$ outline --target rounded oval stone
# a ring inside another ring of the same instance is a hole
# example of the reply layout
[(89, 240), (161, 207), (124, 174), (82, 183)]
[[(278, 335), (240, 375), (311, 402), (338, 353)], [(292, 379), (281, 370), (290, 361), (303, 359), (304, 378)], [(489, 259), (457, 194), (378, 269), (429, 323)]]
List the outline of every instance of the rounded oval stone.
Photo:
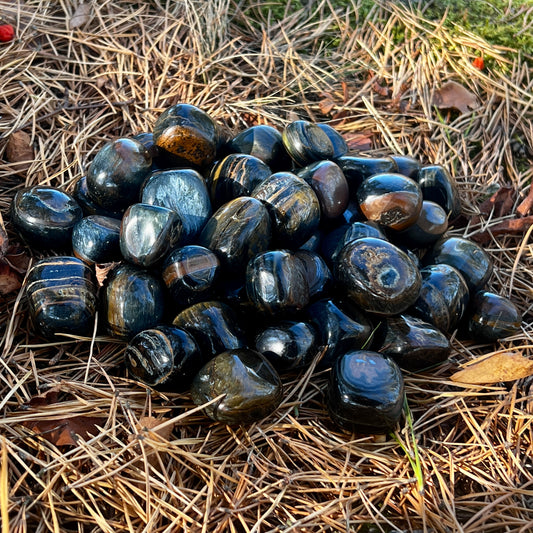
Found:
[(341, 287), (347, 291), (349, 297), (360, 307), (364, 310), (383, 315), (392, 315), (401, 313), (414, 303), (418, 297), (421, 285), (421, 277), (418, 269), (411, 259), (402, 250), (388, 242), (378, 239), (367, 237), (355, 241), (348, 244), (340, 251), (334, 264), (334, 275)]
[(72, 244), (73, 252), (75, 256), (90, 264), (97, 263), (107, 263), (120, 260), (122, 258), (119, 244), (120, 238), (120, 231), (121, 221), (117, 219), (99, 215), (89, 215), (78, 222), (74, 227), (72, 237)]
[(82, 209), (85, 216), (98, 215), (119, 219), (120, 221), (127, 206), (117, 209), (119, 210), (105, 209), (94, 201), (89, 194), (87, 187), (87, 176), (83, 176), (75, 183), (72, 195)]
[(138, 200), (141, 186), (151, 170), (152, 160), (148, 151), (138, 140), (127, 138), (121, 138), (108, 143), (98, 151), (89, 167), (87, 174), (87, 187), (90, 197), (99, 205), (106, 209), (116, 211)]
[(231, 140), (228, 145), (228, 149), (233, 153), (237, 153), (248, 154), (258, 158), (275, 171), (287, 169), (291, 167), (291, 160), (283, 144), (281, 133), (271, 126), (265, 125), (255, 125), (244, 130)]
[(323, 297), (326, 294), (333, 288), (333, 277), (331, 271), (322, 257), (317, 253), (307, 250), (299, 249), (294, 254), (299, 259), (302, 264), (304, 273), (309, 289), (309, 298), (312, 300)]
[(274, 315), (278, 313), (292, 313), (303, 309), (309, 302), (309, 288), (304, 269), (301, 262), (292, 252), (285, 250), (271, 250), (258, 255), (249, 262), (246, 271), (246, 290), (248, 297), (259, 310)]
[(386, 433), (393, 429), (400, 419), (404, 401), (404, 383), (401, 371), (395, 362), (379, 353), (366, 350), (355, 350), (343, 353), (337, 360), (331, 372), (327, 392), (326, 400), (329, 413), (332, 421), (342, 428), (364, 434), (375, 434)]
[(189, 331), (197, 341), (203, 354), (204, 360), (208, 360), (221, 352), (232, 349), (244, 348), (247, 344), (245, 334), (242, 328), (237, 314), (234, 309), (225, 303), (217, 301), (207, 301), (194, 304), (180, 312), (173, 320), (173, 325)]
[(243, 424), (260, 420), (275, 411), (281, 402), (283, 391), (281, 381), (276, 371), (264, 356), (254, 350), (246, 349), (224, 351), (207, 363), (199, 372), (194, 379), (191, 388), (192, 399), (196, 405), (203, 405), (221, 396), (219, 400), (205, 407), (206, 414), (213, 420), (229, 424)]
[(389, 156), (396, 164), (398, 173), (404, 175), (408, 177), (416, 180), (421, 166), (420, 162), (415, 158), (408, 155), (393, 154)]
[(440, 330), (446, 333), (450, 333), (454, 330), (465, 313), (469, 300), (469, 289), (463, 277), (458, 270), (446, 264), (430, 265), (420, 269), (422, 284), (419, 296), (410, 311), (424, 320), (434, 325)]
[(334, 153), (333, 145), (328, 136), (317, 124), (302, 120), (297, 120), (287, 125), (283, 132), (282, 137), (285, 148), (297, 165), (304, 166), (313, 162), (332, 158)]
[(147, 268), (159, 263), (170, 250), (180, 243), (183, 233), (182, 221), (176, 212), (164, 207), (140, 203), (131, 205), (126, 211), (122, 220), (120, 235), (120, 248), (124, 258), (134, 264)]
[(178, 214), (183, 226), (182, 244), (192, 244), (213, 212), (205, 180), (197, 171), (190, 169), (172, 169), (153, 173), (143, 187), (141, 199), (141, 203), (165, 207), (170, 209)]
[(278, 372), (285, 372), (290, 370), (308, 366), (319, 352), (319, 343), (317, 333), (312, 325), (302, 321), (280, 320), (256, 332), (254, 344), (256, 350), (264, 355), (272, 364)]
[(198, 239), (198, 244), (210, 249), (217, 254), (224, 269), (233, 275), (237, 272), (243, 272), (249, 260), (268, 249), (272, 236), (270, 215), (264, 204), (259, 200), (251, 197), (241, 196), (230, 201), (218, 209), (206, 223)]
[(413, 180), (403, 175), (390, 173), (384, 173), (372, 176), (363, 182), (357, 191), (357, 198), (362, 212), (368, 219), (394, 230), (403, 230), (415, 223), (421, 210), (423, 198), (419, 185)]
[(424, 264), (428, 265), (435, 264), (446, 264), (455, 268), (460, 272), (472, 293), (482, 288), (488, 281), (492, 273), (492, 262), (489, 256), (481, 246), (474, 242), (465, 238), (457, 237), (448, 237), (437, 241), (424, 257)]
[(105, 328), (110, 335), (122, 339), (130, 339), (141, 331), (152, 328), (161, 322), (164, 312), (164, 303), (165, 297), (164, 288), (159, 279), (148, 271), (133, 265), (123, 263), (118, 265), (110, 271), (102, 289), (102, 315)]
[(403, 314), (398, 316), (388, 317), (380, 323), (374, 335), (372, 346), (375, 350), (392, 359), (403, 369), (415, 371), (434, 366), (446, 360), (451, 352), (450, 342), (442, 332), (434, 326), (418, 318)]
[(268, 209), (272, 219), (274, 237), (279, 247), (288, 248), (296, 248), (305, 243), (317, 228), (320, 221), (320, 204), (314, 191), (303, 179), (289, 172), (279, 172), (262, 181), (253, 191), (251, 196), (264, 202)]
[(452, 177), (446, 169), (440, 165), (428, 165), (419, 169), (417, 176), (417, 180), (421, 188), (424, 200), (432, 201), (438, 204), (444, 209), (451, 221), (461, 214), (461, 203), (456, 184)]
[(333, 153), (332, 158), (335, 159), (344, 155), (348, 152), (348, 147), (346, 142), (342, 135), (330, 125), (325, 123), (318, 123), (317, 125), (328, 137), (333, 147)]
[(340, 354), (350, 350), (359, 350), (368, 342), (372, 332), (372, 326), (369, 320), (359, 308), (349, 301), (336, 298), (324, 298), (313, 303), (306, 308), (305, 312), (311, 322), (316, 328), (320, 335), (321, 343), (324, 349), (324, 353), (318, 364), (319, 368), (328, 368), (332, 366)]
[(189, 388), (194, 377), (201, 367), (203, 363), (201, 352), (194, 338), (187, 332), (178, 328), (162, 325), (155, 328), (142, 331), (133, 337), (126, 348), (124, 355), (125, 363), (130, 375), (136, 380), (156, 389), (174, 392), (180, 392)]
[(37, 332), (47, 338), (52, 339), (59, 333), (87, 336), (92, 334), (94, 327), (94, 321), (97, 305), (97, 289), (92, 270), (78, 258), (67, 256), (57, 256), (43, 259), (35, 263), (31, 268), (27, 276), (26, 293), (30, 318)]
[(10, 209), (11, 220), (16, 230), (29, 244), (40, 249), (54, 248), (59, 249), (70, 248), (73, 228), (83, 218), (83, 210), (72, 196), (54, 187), (40, 186), (35, 186), (18, 191), (13, 199)]
[(191, 166), (200, 168), (205, 167), (214, 161), (220, 141), (219, 129), (215, 121), (206, 113), (193, 105), (181, 103), (167, 108), (158, 118), (153, 129), (154, 140), (159, 149), (175, 165)]
[(480, 291), (472, 297), (468, 311), (468, 324), (467, 329), (472, 338), (486, 342), (493, 342), (517, 333), (520, 329), (522, 318), (518, 309), (514, 303), (506, 297), (487, 291)]
[(221, 266), (218, 258), (214, 252), (204, 247), (196, 245), (188, 245), (172, 251), (165, 260), (162, 267), (162, 278), (170, 293), (174, 307), (183, 308), (204, 300), (209, 300), (213, 298), (215, 285), (220, 275)]
[(386, 173), (390, 172), (394, 173), (398, 171), (397, 163), (390, 157), (372, 157), (353, 155), (346, 155), (339, 158), (335, 161), (341, 169), (349, 184), (351, 190), (355, 192), (363, 181), (373, 175), (381, 173)]
[(319, 201), (322, 216), (331, 219), (341, 216), (347, 207), (349, 199), (349, 188), (345, 177), (338, 165), (331, 161), (320, 161), (309, 165), (299, 171), (297, 175), (305, 180), (313, 189)]
[(424, 200), (418, 217), (414, 224), (396, 235), (395, 238), (405, 242), (407, 246), (416, 247), (423, 247), (431, 245), (441, 238), (448, 228), (448, 216), (442, 207), (436, 203)]
[(270, 169), (260, 158), (245, 154), (230, 154), (215, 165), (212, 170), (210, 176), (210, 189), (212, 202), (216, 206), (220, 206), (237, 197), (244, 196), (249, 196), (255, 187), (262, 181), (273, 173)]

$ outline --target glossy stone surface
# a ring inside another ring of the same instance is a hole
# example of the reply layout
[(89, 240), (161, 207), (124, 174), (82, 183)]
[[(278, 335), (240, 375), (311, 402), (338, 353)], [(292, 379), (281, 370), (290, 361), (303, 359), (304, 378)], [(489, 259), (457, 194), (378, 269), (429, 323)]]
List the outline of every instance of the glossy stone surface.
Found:
[(481, 246), (474, 242), (464, 238), (458, 237), (448, 237), (437, 241), (424, 257), (424, 262), (426, 265), (433, 264), (447, 264), (455, 268), (460, 272), (472, 293), (482, 288), (488, 281), (492, 273), (492, 261), (489, 256)]
[(178, 214), (182, 222), (183, 227), (182, 244), (191, 244), (198, 235), (212, 213), (211, 202), (205, 181), (199, 173), (191, 169), (177, 169), (157, 172), (151, 175), (143, 187), (141, 199), (142, 203), (165, 207), (174, 211)]
[(415, 181), (403, 175), (391, 173), (382, 173), (370, 177), (363, 182), (357, 191), (357, 198), (363, 214), (370, 220), (394, 230), (403, 230), (415, 223), (421, 210), (423, 198), (420, 188)]
[(401, 313), (414, 303), (418, 297), (421, 284), (421, 277), (418, 269), (411, 259), (397, 247), (386, 241), (369, 237), (356, 240), (346, 245), (339, 253), (334, 265), (334, 276), (353, 301), (364, 310), (383, 315), (392, 315)]
[(209, 188), (213, 205), (218, 207), (235, 198), (242, 196), (249, 196), (253, 190), (260, 182), (269, 177), (272, 173), (271, 169), (259, 158), (245, 154), (230, 154), (215, 165), (212, 170), (210, 176), (210, 184)]
[(309, 298), (312, 300), (320, 298), (332, 290), (333, 286), (333, 277), (331, 271), (322, 257), (317, 253), (310, 251), (299, 249), (294, 253), (295, 257), (299, 259), (302, 264), (305, 276), (309, 289)]
[(247, 344), (245, 335), (242, 329), (236, 312), (227, 304), (217, 301), (207, 301), (192, 305), (179, 313), (173, 321), (173, 325), (186, 330), (190, 332), (198, 342), (205, 360), (210, 359), (221, 352), (232, 349), (244, 348)]
[(406, 176), (416, 180), (421, 166), (420, 162), (416, 158), (406, 155), (393, 154), (389, 156), (396, 164), (398, 173)]
[(129, 373), (132, 378), (158, 390), (164, 390), (172, 392), (179, 392), (189, 388), (194, 377), (204, 363), (199, 347), (193, 337), (187, 332), (178, 328), (162, 325), (155, 328), (144, 330), (131, 339), (124, 353), (125, 363)]
[(493, 342), (517, 333), (520, 329), (522, 318), (518, 309), (514, 303), (506, 297), (487, 291), (480, 291), (472, 297), (467, 317), (468, 323), (467, 327), (469, 335), (474, 339), (486, 342)]
[(417, 180), (421, 188), (424, 200), (432, 201), (440, 205), (445, 211), (451, 220), (457, 217), (461, 214), (461, 204), (459, 194), (454, 180), (446, 169), (439, 165), (429, 165), (421, 168), (418, 173)]
[(258, 255), (249, 262), (246, 271), (246, 290), (248, 297), (260, 311), (274, 315), (281, 313), (292, 313), (303, 309), (309, 302), (309, 288), (304, 269), (300, 261), (292, 252), (285, 250), (272, 250)]
[(381, 173), (394, 173), (399, 170), (394, 160), (389, 157), (370, 157), (351, 155), (347, 155), (339, 158), (335, 161), (339, 166), (343, 172), (349, 184), (351, 190), (355, 192), (363, 181), (373, 175)]
[(301, 321), (281, 320), (258, 331), (255, 337), (254, 346), (256, 350), (264, 355), (276, 369), (280, 373), (290, 370), (308, 366), (319, 352), (319, 344), (316, 330), (311, 324)]
[(120, 260), (122, 258), (119, 244), (121, 221), (117, 219), (98, 215), (91, 215), (82, 219), (74, 226), (72, 236), (72, 248), (75, 256), (90, 264), (97, 263), (107, 263)]
[(332, 158), (334, 153), (333, 145), (328, 136), (317, 124), (302, 120), (297, 120), (287, 125), (284, 130), (282, 136), (284, 146), (286, 150), (297, 165), (301, 167), (305, 166), (313, 162)]
[(332, 219), (341, 216), (348, 204), (349, 198), (349, 190), (348, 183), (343, 173), (335, 163), (331, 161), (320, 161), (307, 166), (299, 171), (297, 175), (303, 179), (311, 186), (319, 201), (322, 217)]
[(327, 234), (326, 238), (323, 239), (323, 243), (321, 249), (324, 258), (331, 263), (335, 261), (338, 254), (346, 245), (361, 238), (371, 237), (383, 240), (388, 240), (386, 236), (378, 224), (371, 221), (365, 221), (363, 222), (354, 222), (350, 224), (343, 225)]
[(106, 216), (112, 218), (121, 219), (127, 206), (117, 209), (119, 210), (105, 209), (94, 201), (89, 194), (87, 187), (87, 176), (82, 176), (75, 184), (72, 195), (82, 209), (85, 216), (96, 215)]
[(218, 209), (207, 222), (199, 236), (197, 243), (215, 252), (219, 258), (224, 269), (232, 275), (244, 271), (249, 260), (258, 254), (267, 250), (272, 236), (271, 219), (268, 211), (264, 204), (259, 200), (251, 197), (241, 196), (230, 201)]
[(139, 141), (128, 138), (121, 138), (108, 143), (98, 151), (90, 165), (87, 174), (87, 187), (89, 195), (97, 204), (108, 210), (116, 211), (138, 200), (141, 186), (151, 171), (152, 159), (148, 151)]
[(399, 239), (408, 246), (413, 247), (425, 247), (435, 243), (438, 239), (442, 237), (448, 228), (448, 218), (446, 213), (442, 207), (436, 203), (424, 200), (422, 204), (422, 208), (416, 221), (406, 229), (395, 236), (395, 239)]
[(388, 317), (381, 322), (374, 335), (372, 346), (374, 350), (394, 360), (402, 369), (414, 371), (432, 367), (446, 360), (451, 352), (451, 346), (449, 340), (438, 328), (418, 318), (404, 314), (398, 316)]
[(404, 383), (401, 371), (395, 362), (376, 352), (370, 351), (347, 351), (338, 358), (331, 372), (327, 393), (327, 405), (330, 416), (335, 423), (342, 428), (364, 434), (374, 434), (387, 433), (393, 429), (400, 419), (404, 401)]
[(69, 334), (83, 336), (90, 336), (93, 332), (97, 301), (96, 295), (97, 289), (92, 270), (78, 258), (67, 256), (58, 256), (40, 260), (33, 265), (27, 276), (26, 293), (30, 318), (37, 332), (48, 339), (57, 339), (56, 334)]
[(161, 322), (164, 312), (164, 302), (165, 298), (164, 287), (159, 279), (148, 271), (130, 264), (121, 263), (109, 272), (101, 291), (102, 303), (102, 310), (101, 319), (107, 332), (114, 337), (127, 340), (143, 330), (153, 328)]
[(332, 366), (339, 355), (345, 351), (361, 349), (367, 343), (372, 332), (372, 326), (369, 320), (359, 308), (349, 301), (336, 298), (324, 298), (308, 306), (305, 312), (309, 320), (315, 327), (319, 333), (322, 346), (325, 351), (319, 363), (319, 368), (328, 368)]
[(252, 155), (260, 159), (274, 171), (284, 170), (290, 168), (291, 160), (283, 144), (281, 133), (271, 126), (265, 125), (257, 125), (246, 129), (240, 133), (229, 142), (228, 149), (233, 153), (239, 153)]
[(321, 123), (316, 124), (328, 137), (333, 147), (333, 153), (332, 158), (335, 159), (344, 155), (348, 152), (348, 147), (346, 142), (341, 134), (331, 126), (329, 124)]
[(281, 402), (283, 391), (281, 381), (276, 371), (268, 361), (258, 352), (248, 349), (225, 351), (207, 363), (199, 372), (192, 383), (191, 390), (192, 399), (196, 405), (202, 405), (222, 395), (221, 399), (205, 408), (206, 414), (215, 421), (231, 424), (241, 424), (250, 423), (263, 418), (274, 412)]
[(61, 249), (70, 248), (73, 228), (76, 223), (83, 218), (83, 211), (74, 198), (68, 194), (56, 188), (43, 186), (35, 186), (17, 191), (13, 200), (10, 209), (11, 220), (17, 232), (31, 245), (40, 249)]
[(252, 193), (253, 197), (265, 203), (271, 216), (273, 225), (273, 236), (279, 247), (296, 248), (305, 242), (317, 228), (320, 221), (320, 207), (318, 199), (312, 188), (304, 180), (289, 172), (280, 172), (272, 175), (256, 187)]
[(184, 308), (204, 300), (211, 300), (214, 296), (216, 283), (219, 278), (221, 267), (219, 259), (214, 252), (204, 247), (196, 245), (189, 245), (173, 250), (166, 258), (162, 267), (162, 278), (171, 295), (171, 303), (174, 308)]
[(216, 123), (207, 113), (192, 105), (180, 103), (167, 108), (158, 118), (153, 129), (154, 140), (161, 152), (175, 165), (190, 166), (198, 168), (206, 167), (214, 161), (220, 141), (219, 129)]
[(177, 213), (164, 207), (138, 203), (130, 206), (125, 213), (122, 221), (120, 233), (120, 247), (123, 257), (131, 263), (147, 268), (155, 265), (160, 262), (167, 253), (181, 242), (183, 231), (182, 221)]
[(419, 296), (411, 311), (424, 320), (434, 325), (443, 332), (450, 333), (455, 329), (465, 312), (469, 301), (469, 289), (464, 279), (458, 270), (446, 264), (439, 265), (429, 265), (421, 269), (422, 284)]

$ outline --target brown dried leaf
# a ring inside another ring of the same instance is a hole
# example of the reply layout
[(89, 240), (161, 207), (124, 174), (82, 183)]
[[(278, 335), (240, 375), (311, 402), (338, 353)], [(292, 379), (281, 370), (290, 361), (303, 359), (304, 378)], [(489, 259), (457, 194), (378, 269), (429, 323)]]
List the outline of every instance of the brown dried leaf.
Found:
[(439, 89), (434, 92), (432, 100), (432, 104), (439, 109), (456, 109), (463, 113), (467, 113), (476, 108), (480, 105), (476, 95), (462, 85), (454, 81), (450, 81), (446, 83)]
[[(511, 214), (514, 205), (515, 189), (510, 187), (501, 187), (488, 199), (481, 203), (478, 207), (481, 215), (487, 216), (493, 213), (494, 218), (500, 218)], [(480, 220), (480, 216), (477, 215), (471, 218), (471, 224), (477, 224)]]
[(69, 29), (75, 29), (84, 26), (90, 20), (92, 12), (92, 7), (90, 3), (81, 3), (76, 9), (74, 13), (69, 22)]
[(516, 210), (517, 214), (521, 216), (525, 216), (529, 214), (533, 208), (533, 187), (531, 185), (527, 196), (519, 205)]
[(493, 226), (488, 230), (481, 232), (471, 236), (472, 239), (481, 244), (490, 242), (491, 236), (495, 236), (503, 234), (518, 234), (523, 233), (528, 230), (533, 223), (533, 215), (525, 217), (505, 220), (502, 222)]
[(19, 289), (21, 286), (21, 282), (17, 273), (13, 271), (9, 265), (7, 264), (0, 263), (0, 295), (4, 296)]
[(110, 262), (112, 263), (99, 264), (95, 265), (95, 276), (100, 287), (102, 286), (108, 274), (118, 263), (116, 262)]
[(0, 259), (2, 259), (5, 255), (8, 248), (8, 239), (7, 232), (6, 232), (3, 220), (2, 214), (0, 212)]
[(381, 85), (380, 85), (378, 81), (375, 81), (372, 86), (372, 90), (381, 96), (386, 97), (389, 95), (389, 91), (388, 87)]
[(98, 434), (100, 430), (97, 426), (103, 426), (107, 419), (103, 417), (81, 416), (75, 416), (58, 420), (52, 420), (41, 418), (24, 422), (23, 425), (57, 446), (73, 445), (77, 445), (78, 438), (87, 439)]
[(20, 274), (24, 274), (28, 270), (31, 259), (28, 254), (26, 249), (20, 246), (16, 245), (10, 246), (4, 259), (7, 264), (14, 270)]
[(61, 385), (55, 385), (43, 393), (33, 396), (27, 404), (24, 404), (28, 407), (34, 408), (45, 407), (58, 401), (58, 396), (61, 389)]
[(371, 137), (363, 133), (347, 133), (342, 135), (348, 146), (349, 151), (364, 151), (372, 149), (372, 141)]
[(326, 93), (323, 98), (319, 103), (319, 108), (322, 114), (324, 115), (328, 115), (334, 108), (336, 104), (330, 94)]
[(6, 145), (5, 156), (8, 162), (16, 164), (14, 166), (18, 173), (24, 175), (29, 169), (34, 158), (34, 151), (31, 142), (31, 138), (25, 131), (16, 131), (10, 135)]
[(138, 426), (139, 432), (145, 433), (152, 432), (156, 434), (164, 440), (168, 440), (173, 430), (174, 424), (169, 424), (163, 427), (160, 427), (162, 424), (168, 421), (167, 419), (157, 419), (151, 416), (145, 416), (140, 419)]
[(496, 353), (491, 356), (477, 363), (473, 364), (451, 376), (451, 380), (456, 382), (474, 384), (488, 384), (511, 381), (527, 377), (533, 374), (533, 360), (524, 357), (519, 353)]

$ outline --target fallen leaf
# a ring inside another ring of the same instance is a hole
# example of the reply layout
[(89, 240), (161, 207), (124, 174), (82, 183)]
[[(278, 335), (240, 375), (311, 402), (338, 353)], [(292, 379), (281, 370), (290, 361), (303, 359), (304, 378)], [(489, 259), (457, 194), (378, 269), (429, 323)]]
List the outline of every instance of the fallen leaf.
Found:
[(389, 91), (388, 87), (381, 85), (380, 85), (378, 81), (375, 81), (372, 86), (373, 91), (375, 92), (381, 96), (385, 97), (389, 95)]
[(28, 403), (24, 405), (25, 407), (34, 408), (44, 407), (52, 404), (57, 402), (59, 393), (61, 389), (60, 385), (55, 385), (44, 392), (38, 395), (33, 396)]
[(372, 139), (368, 135), (356, 133), (344, 133), (343, 137), (347, 144), (348, 150), (352, 152), (357, 151), (364, 151), (372, 149)]
[(473, 66), (479, 70), (483, 70), (485, 66), (484, 63), (484, 59), (481, 57), (477, 57), (472, 61)]
[(476, 224), (480, 221), (481, 215), (487, 216), (491, 214), (496, 218), (500, 218), (511, 214), (514, 205), (515, 193), (515, 189), (511, 187), (501, 187), (488, 199), (481, 203), (478, 207), (480, 214), (472, 217), (471, 223)]
[(2, 259), (5, 255), (7, 251), (8, 247), (8, 239), (7, 232), (6, 232), (3, 220), (2, 214), (0, 212), (0, 259)]
[(491, 236), (495, 236), (503, 234), (518, 234), (523, 233), (528, 230), (533, 223), (533, 215), (525, 217), (505, 220), (502, 222), (490, 227), (488, 230), (472, 235), (471, 238), (481, 244), (490, 242)]
[(520, 204), (517, 208), (516, 211), (520, 216), (524, 216), (529, 215), (533, 207), (533, 186), (530, 186), (530, 188), (527, 196)]
[(527, 377), (533, 374), (533, 360), (527, 358), (518, 353), (496, 353), (491, 356), (471, 365), (464, 369), (452, 375), (451, 380), (456, 382), (474, 384), (488, 384), (511, 381)]
[(4, 296), (21, 288), (21, 282), (17, 273), (13, 271), (9, 265), (4, 263), (0, 263), (0, 295)]
[(140, 433), (147, 433), (151, 432), (157, 435), (163, 439), (168, 440), (173, 430), (174, 424), (169, 424), (163, 427), (161, 427), (162, 424), (168, 421), (168, 419), (157, 419), (153, 417), (149, 416), (145, 416), (140, 419), (137, 427)]
[(89, 21), (91, 17), (92, 7), (90, 3), (81, 3), (76, 9), (74, 13), (69, 22), (69, 28), (74, 29), (78, 28), (84, 25)]
[(100, 430), (98, 426), (103, 427), (107, 419), (103, 417), (83, 416), (76, 416), (55, 420), (42, 418), (26, 421), (22, 424), (56, 446), (77, 445), (78, 438), (87, 439), (98, 434)]
[(31, 137), (24, 131), (20, 130), (12, 133), (9, 137), (5, 151), (5, 157), (10, 163), (14, 163), (14, 167), (19, 174), (25, 175), (34, 159), (34, 151), (31, 142)]
[(30, 263), (31, 259), (27, 253), (27, 249), (22, 247), (18, 245), (11, 245), (8, 249), (6, 254), (4, 260), (11, 268), (20, 274), (24, 274), (28, 270)]
[(112, 263), (99, 264), (95, 265), (95, 276), (100, 287), (102, 286), (108, 274), (118, 263), (116, 262), (110, 262)]
[(333, 99), (330, 94), (325, 94), (323, 99), (319, 101), (319, 108), (322, 114), (327, 115), (334, 109), (335, 105), (335, 103)]
[(467, 113), (471, 110), (479, 107), (479, 102), (476, 95), (462, 85), (454, 81), (450, 81), (446, 83), (439, 89), (434, 92), (432, 100), (432, 104), (439, 109), (456, 109), (463, 113)]

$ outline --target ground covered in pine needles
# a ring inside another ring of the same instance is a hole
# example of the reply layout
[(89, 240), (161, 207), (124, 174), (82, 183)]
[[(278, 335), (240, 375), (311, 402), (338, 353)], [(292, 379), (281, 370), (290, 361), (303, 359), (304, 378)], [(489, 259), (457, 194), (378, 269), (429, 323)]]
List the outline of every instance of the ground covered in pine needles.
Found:
[[(495, 346), (455, 342), (451, 359), (430, 372), (406, 375), (407, 407), (396, 433), (378, 438), (342, 433), (330, 423), (323, 404), (326, 374), (309, 372), (285, 378), (285, 400), (274, 415), (247, 427), (232, 427), (210, 422), (186, 395), (158, 394), (127, 379), (120, 364), (125, 345), (103, 338), (46, 344), (31, 333), (22, 290), (4, 288), (0, 301), (0, 513), (3, 532), (15, 532), (334, 531), (524, 532), (533, 530), (532, 378), (478, 386), (454, 383), (449, 376), (479, 356), (511, 351), (530, 357), (533, 351), (532, 322), (533, 255), (526, 209), (517, 210), (527, 196), (532, 175), (533, 117), (532, 78), (525, 57), (489, 45), (474, 34), (427, 20), (401, 5), (387, 4), (358, 16), (358, 3), (336, 12), (329, 2), (317, 2), (315, 11), (288, 12), (281, 21), (268, 15), (268, 11), (228, 0), (168, 2), (103, 1), (77, 13), (74, 1), (1, 0), (0, 16), (16, 28), (16, 40), (0, 44), (0, 205), (10, 242), (1, 270), (23, 283), (28, 256), (34, 261), (40, 255), (24, 247), (13, 232), (6, 213), (14, 193), (23, 186), (49, 184), (71, 190), (99, 148), (109, 139), (150, 130), (157, 116), (170, 105), (183, 101), (201, 107), (235, 134), (251, 124), (267, 123), (280, 128), (297, 118), (332, 124), (357, 148), (376, 154), (403, 153), (446, 166), (457, 180), (465, 212), (451, 233), (480, 239), (496, 263), (490, 288), (514, 300), (525, 315), (521, 332)], [(455, 80), (471, 93), (470, 107), (462, 110), (436, 108), (435, 91)], [(27, 134), (34, 152), (29, 163), (6, 160), (7, 140), (17, 132)], [(507, 203), (482, 204), (499, 190), (506, 190)]]

